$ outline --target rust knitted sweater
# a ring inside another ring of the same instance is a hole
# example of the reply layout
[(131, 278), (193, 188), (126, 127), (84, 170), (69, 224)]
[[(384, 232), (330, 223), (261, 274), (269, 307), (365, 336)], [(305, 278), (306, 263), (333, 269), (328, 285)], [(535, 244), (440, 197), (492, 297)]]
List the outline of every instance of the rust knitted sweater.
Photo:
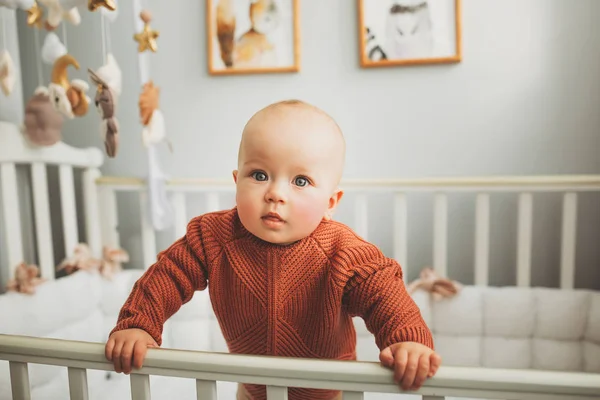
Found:
[[(322, 222), (311, 235), (291, 245), (281, 246), (262, 241), (243, 227), (235, 209), (202, 215), (190, 221), (185, 235), (159, 254), (157, 260), (135, 284), (119, 315), (114, 331), (130, 328), (140, 328), (148, 332), (160, 346), (163, 325), (181, 306), (192, 298), (194, 291), (208, 289), (214, 312), (231, 353), (350, 360), (356, 360), (356, 335), (351, 317), (361, 316), (380, 350), (397, 342), (409, 341), (418, 342), (433, 348), (432, 337), (416, 305), (405, 290), (400, 266), (392, 259), (385, 257), (377, 247), (364, 241), (343, 224), (332, 221)], [(289, 400), (330, 399), (339, 393), (334, 391), (289, 388)], [(254, 399), (266, 399), (265, 386), (245, 385)]]

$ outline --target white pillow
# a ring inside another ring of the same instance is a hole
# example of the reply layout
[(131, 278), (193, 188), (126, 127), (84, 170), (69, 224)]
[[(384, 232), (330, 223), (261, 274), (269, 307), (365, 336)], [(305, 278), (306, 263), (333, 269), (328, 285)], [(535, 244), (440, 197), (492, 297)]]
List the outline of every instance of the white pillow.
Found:
[(585, 338), (590, 341), (600, 344), (600, 293), (596, 292), (591, 294), (591, 298), (590, 311), (587, 320), (587, 327), (585, 335)]
[(467, 336), (478, 335), (482, 335), (483, 329), (483, 292), (484, 288), (473, 286), (465, 286), (458, 295), (444, 299), (431, 301), (432, 313), (432, 321), (431, 328), (436, 334), (451, 335), (463, 335)]
[(532, 364), (534, 369), (565, 371), (583, 371), (583, 342), (558, 340), (533, 339), (533, 360)]
[(496, 368), (508, 368), (527, 369), (531, 368), (532, 358), (532, 344), (530, 339), (516, 338), (490, 337), (483, 337), (482, 365), (485, 367)]
[(481, 366), (481, 350), (482, 346), (481, 337), (477, 336), (456, 336), (436, 334), (434, 340), (436, 350), (442, 358), (443, 365), (452, 366), (456, 366), (477, 367)]
[(537, 315), (535, 333), (536, 338), (545, 339), (572, 340), (582, 340), (587, 323), (590, 303), (590, 293), (585, 291), (571, 290), (564, 290), (545, 288), (535, 288)]
[(593, 343), (587, 342), (583, 342), (584, 367), (584, 371), (594, 373), (600, 373), (600, 345)]
[(496, 288), (490, 288), (483, 294), (483, 299), (484, 331), (486, 336), (494, 336), (520, 338), (527, 338), (532, 336), (535, 324), (535, 300), (532, 289), (526, 288), (510, 287)]

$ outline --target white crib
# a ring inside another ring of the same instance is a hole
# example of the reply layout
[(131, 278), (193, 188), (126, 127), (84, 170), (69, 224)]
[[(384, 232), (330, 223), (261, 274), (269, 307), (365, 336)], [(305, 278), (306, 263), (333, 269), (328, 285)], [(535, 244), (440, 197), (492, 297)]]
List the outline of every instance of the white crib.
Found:
[[(88, 242), (95, 256), (99, 256), (103, 245), (120, 246), (118, 219), (117, 193), (127, 191), (137, 195), (142, 215), (146, 214), (149, 206), (143, 179), (99, 176), (103, 153), (96, 149), (75, 149), (62, 143), (43, 149), (29, 147), (15, 126), (0, 121), (0, 180), (3, 230), (0, 236), (0, 262), (4, 284), (20, 261), (39, 264), (43, 277), (52, 281), (58, 253), (69, 254), (79, 241)], [(518, 192), (517, 271), (516, 287), (528, 288), (531, 284), (533, 192), (563, 192), (562, 225), (560, 240), (560, 287), (564, 292), (574, 290), (578, 218), (578, 193), (586, 191), (600, 192), (600, 176), (544, 177), (469, 178), (437, 180), (376, 180), (345, 182), (344, 189), (353, 195), (353, 228), (364, 237), (368, 236), (368, 197), (374, 193), (386, 193), (393, 196), (392, 224), (393, 238), (393, 256), (403, 265), (407, 265), (408, 243), (408, 213), (407, 193), (417, 191), (433, 195), (433, 267), (441, 276), (448, 276), (448, 193), (474, 193), (476, 226), (474, 261), (475, 270), (474, 287), (485, 287), (489, 283), (490, 235), (490, 194), (496, 192)], [(400, 393), (393, 383), (391, 372), (374, 362), (343, 362), (246, 356), (209, 352), (157, 349), (149, 351), (144, 368), (130, 375), (132, 399), (151, 399), (149, 376), (181, 377), (196, 380), (197, 399), (217, 399), (217, 381), (242, 382), (268, 385), (268, 400), (287, 399), (287, 387), (305, 387), (344, 390), (344, 399), (365, 399), (365, 392)], [(572, 372), (503, 368), (483, 368), (446, 365), (415, 394), (429, 400), (454, 397), (502, 399), (600, 399), (600, 375), (594, 372)], [(111, 370), (111, 366), (104, 358), (104, 344), (17, 335), (0, 335), (0, 360), (9, 361), (13, 399), (30, 399), (29, 364), (43, 364), (67, 367), (71, 399), (89, 399), (87, 370)], [(175, 180), (170, 181), (168, 188), (173, 202), (176, 222), (173, 239), (182, 235), (188, 221), (187, 196), (193, 193), (205, 195), (205, 212), (224, 208), (223, 198), (231, 194), (235, 188), (229, 181)], [(140, 221), (143, 266), (150, 266), (157, 255), (157, 235), (146, 217)], [(60, 194), (60, 218), (51, 212), (53, 186), (47, 183), (49, 168), (58, 169), (58, 190)], [(18, 169), (22, 164), (31, 174), (32, 205), (27, 202), (27, 191), (23, 191)], [(52, 244), (58, 241), (64, 244), (58, 249)], [(79, 202), (77, 195), (79, 186), (82, 197)], [(79, 182), (73, 179), (81, 173)]]

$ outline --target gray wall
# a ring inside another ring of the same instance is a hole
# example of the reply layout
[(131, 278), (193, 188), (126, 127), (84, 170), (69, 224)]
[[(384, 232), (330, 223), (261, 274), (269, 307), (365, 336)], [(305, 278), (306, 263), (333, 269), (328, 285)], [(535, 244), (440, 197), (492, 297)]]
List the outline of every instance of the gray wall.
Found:
[[(600, 173), (600, 30), (594, 22), (600, 15), (600, 2), (593, 0), (463, 0), (463, 62), (457, 65), (429, 66), (365, 70), (358, 67), (356, 2), (345, 0), (301, 2), (302, 70), (297, 74), (213, 77), (207, 75), (206, 56), (205, 2), (185, 0), (186, 7), (173, 7), (171, 2), (152, 0), (144, 2), (154, 14), (153, 27), (161, 31), (159, 53), (151, 55), (152, 77), (161, 88), (161, 102), (175, 154), (162, 153), (164, 167), (172, 176), (229, 178), (235, 166), (237, 146), (243, 124), (255, 110), (275, 100), (294, 97), (310, 101), (330, 112), (344, 129), (348, 144), (346, 178), (382, 178), (514, 174), (577, 174)], [(120, 17), (111, 27), (113, 51), (123, 71), (124, 86), (118, 116), (122, 129), (120, 155), (115, 159), (106, 161), (104, 174), (145, 176), (146, 160), (141, 144), (137, 100), (140, 91), (131, 8), (128, 1), (120, 1)], [(551, 286), (558, 284), (560, 200), (558, 196), (536, 196), (533, 284)], [(514, 284), (516, 213), (516, 198), (508, 195), (492, 198), (492, 284)], [(464, 282), (472, 282), (473, 198), (453, 195), (450, 200), (450, 274)], [(600, 288), (600, 251), (595, 246), (600, 233), (599, 196), (582, 196), (580, 210), (587, 217), (579, 222), (578, 286)], [(410, 229), (409, 279), (415, 278), (420, 268), (431, 263), (431, 201), (415, 195), (409, 199)], [(102, 62), (99, 15), (84, 12), (82, 27), (67, 26), (69, 51), (87, 67), (97, 68)], [(370, 238), (390, 255), (392, 242), (387, 218), (392, 199), (376, 196), (371, 213)], [(76, 146), (101, 146), (97, 117), (94, 113), (66, 124), (65, 141)], [(137, 209), (133, 198), (120, 198), (121, 235), (134, 258), (140, 260)], [(36, 85), (32, 31), (21, 23), (19, 29), (25, 93), (31, 93)], [(352, 197), (343, 204), (338, 218), (350, 223)], [(201, 207), (201, 199), (192, 198), (190, 216)], [(169, 231), (159, 236), (162, 248), (170, 242)], [(70, 75), (86, 79), (83, 70)]]
[[(16, 12), (7, 8), (1, 7), (0, 11), (2, 18), (0, 18), (0, 25), (4, 20), (5, 25), (4, 30), (0, 30), (0, 51), (3, 51), (2, 43), (6, 42), (7, 49), (13, 60), (17, 71), (21, 70), (20, 59), (20, 54), (17, 25)], [(12, 92), (9, 96), (5, 96), (0, 90), (0, 121), (6, 121), (19, 124), (22, 120), (23, 116), (23, 98), (22, 87), (20, 83), (21, 79), (21, 73), (17, 77), (17, 81)], [(2, 37), (3, 31), (5, 32), (6, 38)]]
[[(0, 50), (3, 50), (2, 43), (6, 43), (6, 47), (12, 58), (17, 71), (21, 70), (20, 62), (18, 32), (17, 27), (16, 11), (5, 8), (0, 8), (1, 17), (0, 20), (5, 23), (4, 29), (0, 29)], [(0, 121), (5, 121), (17, 124), (20, 124), (23, 119), (24, 111), (23, 96), (21, 82), (21, 74), (19, 73), (15, 85), (11, 94), (7, 97), (0, 90)], [(9, 278), (6, 266), (8, 261), (6, 251), (1, 251), (0, 247), (0, 294)], [(4, 229), (3, 215), (0, 215), (0, 244), (5, 243), (6, 233)], [(29, 197), (25, 196), (25, 191), (26, 187), (21, 186), (20, 194), (23, 195), (24, 203), (25, 207), (29, 205)], [(18, 171), (18, 178), (23, 182), (23, 172), (20, 168)], [(31, 252), (31, 244), (28, 242), (25, 247), (26, 252)], [(4, 31), (6, 38), (2, 37)], [(24, 215), (24, 221), (28, 217)]]

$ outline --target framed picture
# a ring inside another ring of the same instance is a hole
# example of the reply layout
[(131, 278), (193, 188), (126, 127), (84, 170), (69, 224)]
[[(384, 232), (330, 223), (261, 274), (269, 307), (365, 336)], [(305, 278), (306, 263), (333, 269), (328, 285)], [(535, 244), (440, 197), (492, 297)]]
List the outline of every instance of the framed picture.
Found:
[(461, 0), (358, 0), (360, 59), (361, 67), (399, 66), (404, 65), (451, 63), (461, 62)]
[(298, 72), (300, 68), (299, 0), (207, 0), (207, 15), (208, 65), (209, 73), (214, 75), (290, 72)]

